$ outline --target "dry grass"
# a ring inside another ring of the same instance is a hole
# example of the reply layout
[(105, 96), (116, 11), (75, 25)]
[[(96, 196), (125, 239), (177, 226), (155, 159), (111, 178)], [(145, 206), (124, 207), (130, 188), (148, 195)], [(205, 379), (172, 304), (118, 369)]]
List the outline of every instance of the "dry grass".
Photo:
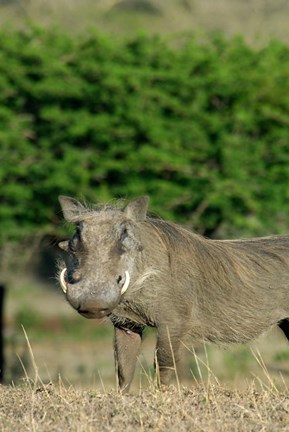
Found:
[[(0, 431), (30, 431), (76, 431), (80, 432), (101, 431), (188, 431), (226, 432), (231, 431), (249, 432), (258, 431), (289, 431), (289, 393), (284, 381), (282, 388), (276, 386), (259, 352), (254, 352), (255, 359), (263, 374), (263, 380), (257, 378), (241, 389), (229, 389), (220, 384), (210, 368), (207, 352), (204, 361), (193, 351), (200, 379), (192, 380), (189, 386), (183, 388), (177, 378), (177, 385), (160, 388), (156, 386), (157, 378), (154, 380), (146, 373), (146, 385), (137, 387), (129, 394), (122, 395), (114, 389), (108, 390), (102, 381), (102, 388), (96, 390), (91, 386), (90, 390), (80, 389), (73, 385), (65, 385), (60, 377), (56, 383), (44, 384), (39, 373), (39, 368), (27, 334), (23, 328), (32, 367), (30, 377), (23, 364), (24, 377), (22, 386), (0, 386)], [(201, 371), (205, 368), (207, 373)]]
[(289, 395), (275, 390), (258, 389), (252, 384), (245, 391), (227, 390), (218, 385), (196, 385), (190, 388), (182, 388), (170, 387), (160, 390), (154, 387), (136, 394), (121, 395), (115, 391), (103, 392), (80, 390), (72, 386), (66, 387), (60, 381), (58, 385), (36, 385), (32, 382), (28, 382), (25, 386), (16, 388), (0, 386), (0, 427), (2, 431), (65, 431), (65, 430), (82, 432), (97, 431), (140, 431), (144, 430), (161, 431), (204, 431), (213, 432), (240, 431), (244, 432), (255, 431), (289, 431)]
[[(33, 298), (33, 306), (38, 307), (40, 297), (46, 306), (42, 313), (55, 320), (50, 303), (54, 305), (53, 313), (58, 317), (65, 312), (65, 316), (76, 316), (72, 310), (62, 308), (65, 303), (58, 294), (30, 286), (29, 290), (22, 288), (23, 296), (16, 290), (7, 297), (7, 336), (14, 329), (22, 342), (14, 346), (7, 342), (6, 356), (8, 373), (14, 357), (18, 364), (22, 363), (21, 380), (17, 379), (18, 385), (0, 386), (0, 431), (86, 431), (195, 431), (221, 432), (234, 431), (289, 431), (289, 409), (287, 341), (277, 329), (262, 338), (259, 344), (253, 346), (252, 351), (237, 347), (226, 350), (209, 346), (198, 346), (196, 350), (187, 347), (186, 353), (190, 362), (184, 369), (192, 370), (184, 377), (176, 377), (176, 385), (163, 389), (157, 388), (151, 374), (155, 337), (149, 333), (144, 342), (144, 353), (140, 359), (138, 371), (130, 394), (122, 395), (117, 392), (113, 361), (112, 334), (100, 337), (97, 323), (76, 317), (78, 323), (84, 322), (96, 330), (96, 338), (75, 340), (59, 327), (38, 327), (38, 333), (24, 330), (15, 322), (13, 326), (13, 315), (26, 300)], [(273, 361), (278, 353), (284, 355), (283, 361)], [(26, 355), (18, 348), (25, 347)], [(284, 383), (280, 372), (284, 372)]]

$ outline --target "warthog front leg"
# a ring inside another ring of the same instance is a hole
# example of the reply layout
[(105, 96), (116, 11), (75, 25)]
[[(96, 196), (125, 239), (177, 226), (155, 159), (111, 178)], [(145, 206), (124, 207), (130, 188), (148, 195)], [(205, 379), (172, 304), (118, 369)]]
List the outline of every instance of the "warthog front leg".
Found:
[(127, 328), (115, 327), (115, 331), (114, 348), (116, 368), (118, 376), (118, 384), (121, 391), (124, 392), (128, 391), (133, 378), (137, 360), (137, 357), (140, 351), (141, 344), (142, 340), (142, 328), (132, 330)]
[(156, 371), (159, 375), (159, 384), (164, 385), (168, 385), (173, 377), (174, 375), (178, 380), (178, 371), (177, 369), (179, 361), (180, 355), (180, 335), (175, 331), (171, 329), (167, 326), (165, 326), (158, 329), (155, 365)]

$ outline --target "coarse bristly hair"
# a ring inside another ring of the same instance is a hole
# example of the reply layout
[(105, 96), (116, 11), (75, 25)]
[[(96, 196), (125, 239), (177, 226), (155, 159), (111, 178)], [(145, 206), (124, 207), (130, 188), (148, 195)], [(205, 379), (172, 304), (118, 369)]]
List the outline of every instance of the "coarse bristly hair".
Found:
[[(172, 355), (177, 363), (180, 356), (180, 344), (188, 338), (192, 340), (203, 340), (221, 344), (241, 343), (251, 341), (277, 323), (289, 340), (289, 236), (275, 236), (260, 238), (232, 240), (213, 240), (200, 236), (177, 224), (159, 219), (146, 216), (148, 201), (146, 197), (141, 197), (123, 207), (122, 202), (94, 207), (77, 205), (73, 199), (64, 199), (64, 210), (69, 220), (84, 223), (73, 238), (79, 246), (81, 231), (87, 246), (85, 259), (75, 260), (76, 264), (84, 262), (85, 274), (66, 297), (75, 308), (93, 317), (108, 313), (115, 327), (115, 351), (119, 369), (120, 386), (127, 388), (130, 384), (140, 346), (142, 330), (147, 325), (157, 328), (157, 357), (162, 383), (168, 383), (172, 363)], [(122, 294), (120, 282), (126, 274), (130, 274), (130, 284)], [(124, 227), (126, 232), (123, 240)]]

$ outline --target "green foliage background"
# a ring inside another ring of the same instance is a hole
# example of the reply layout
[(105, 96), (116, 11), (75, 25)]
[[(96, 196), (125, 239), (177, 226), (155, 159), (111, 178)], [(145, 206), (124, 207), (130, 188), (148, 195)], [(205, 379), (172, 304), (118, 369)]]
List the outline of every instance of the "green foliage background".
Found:
[(152, 211), (159, 216), (187, 224), (199, 232), (220, 237), (258, 235), (289, 231), (289, 47), (275, 40), (263, 48), (253, 49), (240, 38), (228, 40), (218, 34), (201, 39), (193, 36), (169, 38), (142, 35), (129, 40), (121, 40), (101, 34), (72, 37), (57, 29), (31, 28), (25, 31), (0, 30), (0, 214), (1, 240), (18, 239), (32, 234), (56, 231), (62, 222), (57, 199), (58, 194), (71, 195), (92, 202), (102, 202), (121, 197), (129, 198), (142, 194), (150, 194)]

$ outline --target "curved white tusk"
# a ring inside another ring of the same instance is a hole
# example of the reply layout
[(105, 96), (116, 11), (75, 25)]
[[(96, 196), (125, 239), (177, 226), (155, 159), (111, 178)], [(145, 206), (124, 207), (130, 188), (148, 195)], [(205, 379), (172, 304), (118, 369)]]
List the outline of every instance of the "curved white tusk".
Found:
[(123, 295), (125, 293), (128, 288), (130, 281), (130, 276), (128, 271), (125, 271), (125, 282), (121, 290), (121, 295)]
[(61, 287), (65, 294), (67, 291), (67, 285), (65, 281), (64, 275), (67, 270), (65, 267), (61, 272), (60, 275), (60, 283)]

